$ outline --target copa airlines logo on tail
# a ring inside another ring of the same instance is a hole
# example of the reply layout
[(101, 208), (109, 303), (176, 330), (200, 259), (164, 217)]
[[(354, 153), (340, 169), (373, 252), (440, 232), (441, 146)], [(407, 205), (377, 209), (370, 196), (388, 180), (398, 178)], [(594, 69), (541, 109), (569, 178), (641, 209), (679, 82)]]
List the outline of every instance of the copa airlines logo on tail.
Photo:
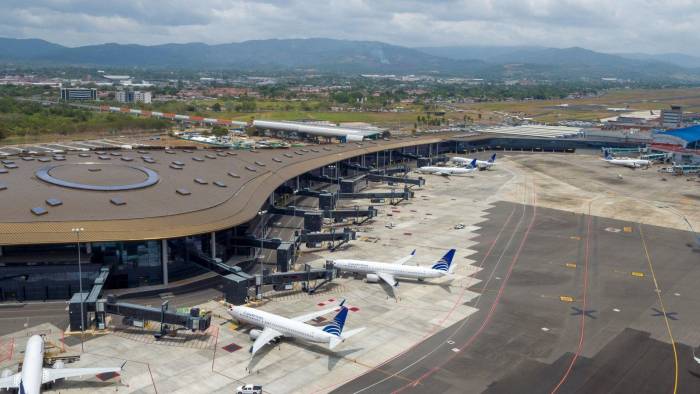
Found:
[(450, 249), (438, 262), (431, 267), (432, 269), (447, 272), (449, 271), (453, 258), (455, 254), (455, 249)]
[(348, 312), (348, 308), (343, 305), (345, 301), (340, 304), (341, 306), (341, 311), (337, 314), (333, 320), (333, 322), (323, 327), (323, 331), (336, 336), (340, 336), (342, 332), (344, 325)]

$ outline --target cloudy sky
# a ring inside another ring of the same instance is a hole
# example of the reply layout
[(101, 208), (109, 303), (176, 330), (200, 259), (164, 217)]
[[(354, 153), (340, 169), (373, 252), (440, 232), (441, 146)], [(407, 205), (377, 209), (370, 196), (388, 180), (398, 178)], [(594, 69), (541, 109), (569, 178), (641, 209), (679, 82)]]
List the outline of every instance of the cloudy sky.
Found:
[(198, 42), (215, 43), (236, 42), (254, 39), (323, 37), (358, 40), (374, 40), (408, 46), (485, 45), (537, 45), (561, 47), (578, 46), (609, 52), (696, 52), (700, 35), (696, 26), (700, 16), (700, 0), (324, 0), (267, 0), (261, 1), (226, 0), (1, 0), (0, 37), (39, 38), (70, 46), (111, 42), (149, 44), (173, 42)]

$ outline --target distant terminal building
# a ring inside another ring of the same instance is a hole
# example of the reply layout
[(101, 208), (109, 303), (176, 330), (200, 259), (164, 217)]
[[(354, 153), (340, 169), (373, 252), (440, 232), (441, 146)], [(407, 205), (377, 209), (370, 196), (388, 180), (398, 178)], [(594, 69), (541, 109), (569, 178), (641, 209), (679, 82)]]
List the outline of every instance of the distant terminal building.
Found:
[(93, 101), (97, 100), (97, 90), (94, 88), (60, 88), (61, 101)]
[(682, 107), (673, 105), (670, 109), (665, 109), (661, 111), (661, 121), (662, 127), (669, 129), (670, 128), (679, 128), (683, 126), (683, 114)]
[(653, 137), (654, 142), (651, 147), (655, 150), (671, 153), (673, 154), (673, 161), (680, 164), (696, 163), (700, 163), (700, 125), (682, 128), (655, 133)]
[(123, 103), (143, 103), (150, 104), (152, 101), (152, 96), (151, 92), (145, 91), (118, 90), (115, 95), (116, 101)]

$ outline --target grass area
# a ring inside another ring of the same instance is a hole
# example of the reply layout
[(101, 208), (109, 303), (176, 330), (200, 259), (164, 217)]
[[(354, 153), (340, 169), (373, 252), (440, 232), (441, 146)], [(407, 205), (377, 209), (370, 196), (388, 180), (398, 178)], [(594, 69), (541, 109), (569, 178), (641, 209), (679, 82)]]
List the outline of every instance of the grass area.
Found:
[[(671, 105), (682, 105), (685, 111), (700, 112), (700, 88), (686, 88), (684, 89), (621, 89), (608, 91), (600, 97), (571, 100), (564, 99), (558, 100), (477, 103), (461, 105), (460, 107), (471, 112), (482, 113), (483, 117), (491, 116), (496, 112), (505, 112), (532, 118), (537, 121), (544, 122), (554, 122), (565, 120), (597, 121), (604, 118), (616, 115), (615, 111), (607, 111), (606, 108), (613, 107), (627, 107), (633, 110), (658, 110), (667, 108)], [(556, 107), (561, 104), (569, 104), (569, 108)]]

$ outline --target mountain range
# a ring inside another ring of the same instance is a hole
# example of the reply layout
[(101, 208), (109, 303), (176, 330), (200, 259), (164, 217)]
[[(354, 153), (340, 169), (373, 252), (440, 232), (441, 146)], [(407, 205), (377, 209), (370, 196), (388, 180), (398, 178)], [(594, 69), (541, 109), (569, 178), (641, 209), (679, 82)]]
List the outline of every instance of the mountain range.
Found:
[(68, 47), (37, 39), (0, 38), (0, 64), (49, 66), (72, 65), (124, 68), (132, 67), (213, 70), (232, 70), (248, 72), (290, 71), (310, 71), (340, 73), (362, 73), (427, 74), (487, 78), (578, 79), (598, 79), (603, 77), (644, 80), (700, 81), (700, 59), (689, 55), (607, 54), (576, 47), (563, 49), (529, 46), (496, 47), (480, 46), (410, 48), (380, 42), (339, 40), (322, 38), (257, 40), (226, 44), (210, 45), (202, 43), (168, 44), (150, 46), (112, 43), (75, 47)]

